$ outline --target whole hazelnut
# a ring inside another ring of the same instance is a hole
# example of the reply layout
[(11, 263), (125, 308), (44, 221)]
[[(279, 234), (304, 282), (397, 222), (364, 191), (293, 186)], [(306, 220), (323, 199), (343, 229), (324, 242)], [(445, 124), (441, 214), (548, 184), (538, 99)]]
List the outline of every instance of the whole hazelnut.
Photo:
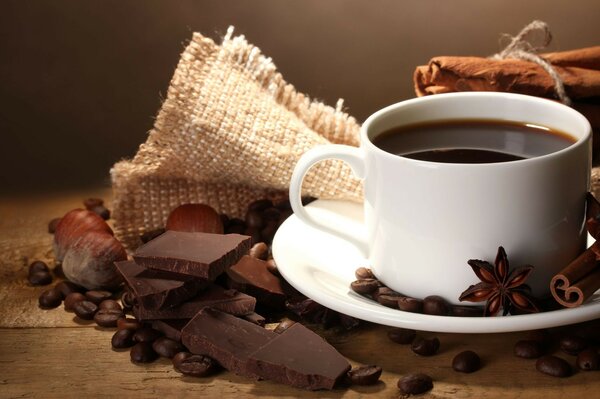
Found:
[(104, 234), (113, 235), (112, 230), (102, 218), (92, 211), (80, 209), (75, 209), (66, 213), (61, 219), (56, 226), (54, 237), (53, 248), (57, 262), (62, 262), (67, 251), (85, 232), (94, 231), (104, 233)]
[(69, 280), (90, 290), (97, 289), (113, 290), (117, 288), (122, 281), (121, 276), (114, 265), (115, 261), (122, 261), (127, 259), (127, 254), (121, 243), (113, 236), (105, 232), (95, 231), (88, 231), (79, 237), (67, 251), (64, 257), (62, 265), (64, 274)]
[(172, 211), (168, 217), (166, 223), (166, 230), (180, 231), (185, 232), (201, 232), (217, 234), (223, 234), (224, 230), (222, 219), (214, 209), (208, 205), (204, 204), (185, 204), (179, 206)]

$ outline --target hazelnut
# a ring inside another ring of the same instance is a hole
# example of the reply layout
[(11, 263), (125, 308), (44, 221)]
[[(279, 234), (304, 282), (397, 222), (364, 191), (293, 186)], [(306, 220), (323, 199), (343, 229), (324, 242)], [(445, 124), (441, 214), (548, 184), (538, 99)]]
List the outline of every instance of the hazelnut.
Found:
[(127, 259), (127, 254), (121, 243), (113, 235), (100, 231), (88, 231), (82, 235), (68, 248), (64, 257), (62, 265), (64, 274), (69, 280), (90, 290), (97, 289), (115, 290), (123, 280), (114, 265), (115, 261), (122, 261)]
[(113, 233), (111, 229), (108, 225), (102, 218), (92, 211), (80, 209), (74, 209), (65, 214), (58, 223), (54, 235), (54, 240), (53, 247), (57, 262), (62, 262), (67, 250), (85, 233), (89, 231), (94, 231), (112, 235)]
[(201, 232), (217, 234), (223, 234), (224, 230), (222, 219), (214, 209), (208, 205), (202, 204), (184, 204), (171, 211), (166, 223), (166, 230), (189, 232)]

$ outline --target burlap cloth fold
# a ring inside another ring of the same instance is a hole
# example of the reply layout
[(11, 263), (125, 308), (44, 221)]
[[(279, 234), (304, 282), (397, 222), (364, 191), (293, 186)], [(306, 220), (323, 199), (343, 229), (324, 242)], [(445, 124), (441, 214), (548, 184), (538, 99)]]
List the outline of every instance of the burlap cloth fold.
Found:
[[(133, 159), (118, 162), (111, 170), (114, 197), (113, 210), (115, 234), (130, 247), (139, 245), (139, 234), (163, 226), (170, 210), (183, 203), (208, 203), (219, 211), (235, 217), (243, 217), (248, 202), (260, 198), (272, 198), (286, 196), (293, 167), (304, 152), (318, 144), (339, 143), (357, 146), (359, 142), (359, 124), (342, 110), (343, 103), (340, 99), (335, 108), (311, 100), (285, 81), (271, 60), (263, 55), (258, 48), (248, 43), (243, 36), (233, 36), (233, 28), (229, 28), (221, 44), (196, 33), (182, 55), (170, 84), (168, 93), (146, 142), (142, 144)], [(359, 181), (353, 178), (349, 167), (339, 161), (325, 161), (314, 167), (305, 178), (303, 194), (321, 198), (334, 198), (358, 201), (362, 200), (362, 188)]]

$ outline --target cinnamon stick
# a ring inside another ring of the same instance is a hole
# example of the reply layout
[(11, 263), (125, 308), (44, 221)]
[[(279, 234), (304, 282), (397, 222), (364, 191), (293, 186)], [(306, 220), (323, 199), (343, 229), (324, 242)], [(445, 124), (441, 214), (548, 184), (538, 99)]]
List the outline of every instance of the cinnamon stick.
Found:
[[(557, 302), (566, 307), (575, 307), (579, 306), (588, 300), (600, 287), (600, 239), (580, 255), (559, 273), (552, 278), (550, 285), (550, 289), (553, 296)], [(586, 200), (586, 227), (589, 233), (597, 240), (600, 235), (600, 203), (595, 199), (591, 193), (587, 193)]]

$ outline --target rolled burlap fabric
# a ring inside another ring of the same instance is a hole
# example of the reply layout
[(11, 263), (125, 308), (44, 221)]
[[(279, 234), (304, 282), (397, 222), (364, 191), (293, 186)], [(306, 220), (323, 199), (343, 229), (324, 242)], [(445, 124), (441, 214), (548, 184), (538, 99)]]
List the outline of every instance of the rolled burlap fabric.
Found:
[[(206, 203), (231, 217), (243, 217), (248, 203), (259, 198), (276, 198), (286, 196), (291, 174), (296, 163), (303, 153), (316, 145), (334, 143), (357, 146), (359, 142), (359, 126), (355, 119), (343, 112), (341, 99), (334, 108), (308, 98), (285, 81), (271, 60), (263, 55), (258, 48), (248, 43), (243, 36), (233, 37), (233, 27), (229, 29), (221, 44), (196, 33), (182, 55), (153, 128), (133, 159), (118, 162), (111, 170), (114, 197), (113, 212), (115, 234), (131, 249), (139, 245), (139, 235), (163, 226), (170, 211), (182, 203)], [(304, 181), (303, 194), (320, 198), (332, 198), (362, 201), (362, 184), (353, 177), (350, 168), (341, 161), (324, 161), (313, 168)]]

